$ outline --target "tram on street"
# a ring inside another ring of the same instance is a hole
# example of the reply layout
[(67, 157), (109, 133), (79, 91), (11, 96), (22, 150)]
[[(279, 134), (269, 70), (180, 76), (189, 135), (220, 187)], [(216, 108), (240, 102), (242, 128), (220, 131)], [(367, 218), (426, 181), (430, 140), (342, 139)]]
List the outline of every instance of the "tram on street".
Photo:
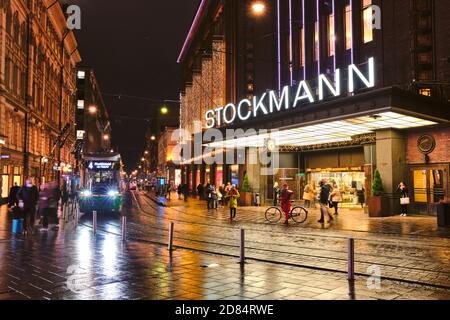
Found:
[(83, 156), (84, 165), (84, 169), (81, 176), (81, 190), (79, 199), (80, 205), (80, 211), (84, 213), (95, 211), (100, 212), (120, 212), (122, 207), (124, 185), (122, 163), (120, 154), (114, 153), (107, 153), (105, 154), (87, 154)]

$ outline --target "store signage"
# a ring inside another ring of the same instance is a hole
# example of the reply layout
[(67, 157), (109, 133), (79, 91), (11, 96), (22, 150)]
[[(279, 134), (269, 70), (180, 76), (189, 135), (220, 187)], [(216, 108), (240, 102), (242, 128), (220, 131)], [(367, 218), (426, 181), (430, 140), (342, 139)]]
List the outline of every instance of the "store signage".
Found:
[(2, 155), (1, 154), (0, 159), (10, 159), (11, 157), (12, 156), (8, 155), (4, 154), (6, 155)]
[(109, 170), (113, 169), (114, 165), (114, 162), (100, 162), (90, 161), (92, 162), (88, 162), (87, 167), (88, 169), (93, 170)]
[[(206, 121), (206, 128), (212, 128), (226, 124), (232, 124), (238, 119), (242, 121), (246, 121), (252, 118), (255, 119), (261, 116), (272, 114), (295, 108), (307, 104), (311, 104), (325, 99), (329, 96), (338, 97), (343, 94), (341, 77), (342, 73), (340, 69), (336, 69), (334, 84), (327, 75), (323, 74), (319, 75), (317, 82), (317, 90), (313, 90), (309, 81), (305, 80), (301, 81), (296, 87), (285, 86), (279, 94), (274, 90), (266, 92), (261, 96), (256, 96), (251, 99), (243, 99), (238, 104), (231, 103), (213, 110), (209, 110), (205, 113)], [(348, 65), (348, 82), (347, 89), (348, 93), (354, 93), (356, 89), (357, 78), (367, 88), (371, 88), (375, 87), (375, 63), (374, 58), (370, 58), (367, 63), (368, 67), (367, 75), (364, 75), (362, 71), (354, 64)]]

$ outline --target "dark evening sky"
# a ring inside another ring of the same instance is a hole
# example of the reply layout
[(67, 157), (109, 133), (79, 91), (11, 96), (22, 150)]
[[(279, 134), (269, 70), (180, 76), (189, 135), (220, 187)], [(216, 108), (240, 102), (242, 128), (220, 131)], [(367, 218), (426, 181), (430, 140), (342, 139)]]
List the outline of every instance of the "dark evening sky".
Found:
[(113, 121), (113, 143), (119, 147), (126, 166), (126, 171), (132, 170), (144, 148), (146, 123), (142, 121), (122, 120), (114, 121), (114, 115), (124, 115), (132, 117), (149, 117), (154, 109), (160, 107), (145, 100), (115, 97), (106, 94), (119, 94), (165, 100), (179, 100), (179, 67), (176, 61), (198, 6), (200, 0), (129, 0), (125, 1), (109, 0), (64, 0), (63, 3), (80, 5), (82, 15), (82, 29), (76, 32), (80, 52), (83, 59), (82, 64), (93, 66), (101, 88), (106, 105)]

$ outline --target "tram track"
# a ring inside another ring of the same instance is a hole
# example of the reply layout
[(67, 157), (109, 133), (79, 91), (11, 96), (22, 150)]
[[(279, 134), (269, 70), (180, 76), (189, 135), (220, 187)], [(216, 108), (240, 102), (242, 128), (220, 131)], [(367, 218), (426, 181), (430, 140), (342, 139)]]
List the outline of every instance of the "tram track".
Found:
[[(305, 241), (317, 238), (329, 239), (333, 239), (337, 241), (348, 240), (348, 237), (336, 236), (331, 236), (320, 234), (307, 233), (297, 234), (290, 234), (285, 231), (282, 232), (271, 230), (271, 234), (273, 235), (297, 239), (301, 238), (305, 240)], [(178, 223), (183, 223), (196, 225), (208, 227), (213, 227), (226, 229), (237, 230), (238, 228), (234, 227), (226, 226), (215, 224), (200, 222), (193, 220), (183, 220), (176, 218), (171, 220)], [(391, 245), (395, 241), (396, 245), (402, 244), (406, 246), (411, 244), (407, 242), (402, 243), (397, 240), (392, 240), (391, 241), (376, 239), (377, 245), (381, 242)], [(448, 250), (448, 247), (444, 246), (429, 245), (423, 246), (417, 247), (418, 248), (427, 250), (432, 249), (443, 249)], [(156, 210), (160, 210), (160, 208), (152, 204), (152, 200), (147, 197), (146, 198), (151, 201), (146, 201), (146, 205)], [(245, 231), (255, 232), (268, 231), (266, 230), (252, 228), (246, 226)], [(360, 238), (353, 238), (357, 241), (364, 241), (368, 242), (375, 241), (374, 239)], [(141, 209), (141, 211), (147, 214), (156, 218), (158, 217), (150, 212)], [(180, 210), (175, 210), (180, 213), (185, 214), (187, 213)], [(174, 210), (176, 209), (170, 208), (164, 208), (167, 210)], [(388, 258), (397, 258), (390, 256), (382, 256)], [(201, 216), (197, 215), (201, 218), (205, 219), (205, 216)], [(298, 248), (303, 248), (300, 246), (292, 246)], [(193, 215), (190, 212), (189, 215)], [(344, 242), (344, 247), (346, 244)]]
[[(256, 247), (255, 244), (263, 246), (268, 244), (263, 242), (254, 241), (250, 239), (247, 242), (246, 250), (248, 254), (247, 258), (251, 260), (270, 263), (274, 263), (323, 271), (345, 273), (346, 259), (337, 257), (325, 257), (326, 252), (332, 252), (346, 255), (342, 251), (319, 248), (303, 247), (297, 246), (293, 249), (298, 249), (319, 250), (324, 253), (323, 255), (315, 255)], [(239, 252), (236, 238), (219, 237), (215, 236), (216, 239), (220, 239), (230, 243), (217, 242), (210, 239), (204, 239), (204, 234), (195, 233), (189, 232), (193, 237), (184, 237), (188, 233), (176, 230), (175, 233), (176, 247), (183, 249), (196, 251), (233, 257), (239, 257), (234, 252)], [(168, 231), (166, 228), (153, 226), (149, 224), (142, 225), (140, 222), (129, 221), (129, 240), (147, 242), (165, 246), (168, 244), (164, 241), (151, 239), (155, 236), (158, 240), (168, 236)], [(431, 271), (427, 269), (414, 267), (403, 267), (393, 264), (380, 263), (357, 260), (357, 264), (362, 265), (375, 265), (387, 268), (403, 269), (409, 272), (426, 272), (436, 274), (437, 277), (450, 274), (446, 271)], [(436, 287), (441, 288), (450, 289), (450, 285), (444, 285), (390, 276), (383, 276), (383, 279)], [(320, 259), (342, 265), (341, 270), (334, 268), (315, 266), (308, 263), (296, 262), (292, 262), (292, 260), (299, 261), (306, 259)], [(177, 223), (187, 225), (201, 225), (204, 227), (224, 229), (236, 231), (237, 227), (222, 226), (177, 219), (170, 219)], [(145, 210), (139, 205), (141, 209), (139, 217), (144, 217), (147, 219), (162, 219), (162, 217)], [(155, 212), (161, 211), (161, 207), (155, 207), (149, 198), (147, 198), (144, 205), (150, 207)], [(363, 255), (369, 257), (379, 258), (380, 256), (369, 253), (360, 253), (359, 256)], [(404, 257), (381, 256), (389, 259), (403, 259)], [(287, 255), (291, 257), (290, 262), (282, 258)], [(356, 272), (361, 276), (369, 276), (364, 272)], [(110, 224), (110, 226), (120, 229), (120, 225)], [(417, 262), (423, 261), (423, 259), (412, 257)], [(402, 270), (398, 270), (398, 274), (402, 274)], [(134, 195), (135, 202), (139, 201)], [(253, 231), (260, 232), (259, 228)], [(267, 260), (268, 254), (272, 256)], [(203, 239), (199, 239), (200, 235)], [(295, 257), (299, 259), (291, 259)]]

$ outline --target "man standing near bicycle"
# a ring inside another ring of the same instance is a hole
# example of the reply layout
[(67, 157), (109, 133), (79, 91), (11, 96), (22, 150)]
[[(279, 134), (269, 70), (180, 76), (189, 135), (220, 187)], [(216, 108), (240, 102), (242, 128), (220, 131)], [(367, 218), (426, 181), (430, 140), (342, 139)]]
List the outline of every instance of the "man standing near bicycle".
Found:
[(280, 201), (281, 208), (285, 216), (285, 224), (288, 225), (291, 212), (291, 198), (294, 193), (293, 191), (289, 190), (289, 186), (286, 184), (284, 184), (281, 192), (279, 197)]

